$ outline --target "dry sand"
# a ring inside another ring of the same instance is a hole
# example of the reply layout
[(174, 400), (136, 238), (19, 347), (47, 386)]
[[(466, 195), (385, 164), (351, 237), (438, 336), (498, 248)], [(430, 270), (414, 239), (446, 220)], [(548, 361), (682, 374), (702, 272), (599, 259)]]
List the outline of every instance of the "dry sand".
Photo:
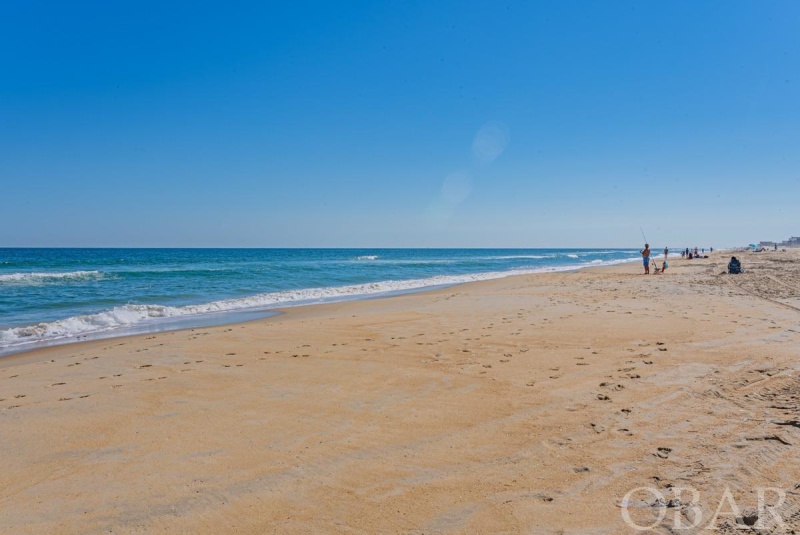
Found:
[[(686, 518), (701, 510), (706, 526), (728, 488), (741, 509), (756, 507), (758, 486), (776, 487), (788, 492), (779, 512), (788, 527), (799, 527), (800, 447), (800, 253), (743, 254), (745, 275), (721, 276), (727, 258), (673, 262), (665, 276), (641, 277), (639, 264), (571, 273), (521, 276), (390, 298), (292, 309), (282, 316), (250, 323), (67, 345), (0, 359), (0, 531), (4, 534), (168, 533), (207, 534), (240, 533), (634, 533), (623, 521), (623, 510), (641, 525), (668, 512), (657, 532), (670, 533), (676, 512)], [(636, 494), (623, 503), (627, 491), (647, 485), (670, 497), (670, 486), (691, 486), (699, 492), (694, 511), (689, 494), (670, 508), (652, 506), (656, 495)], [(731, 515), (717, 518), (723, 532), (735, 532)]]

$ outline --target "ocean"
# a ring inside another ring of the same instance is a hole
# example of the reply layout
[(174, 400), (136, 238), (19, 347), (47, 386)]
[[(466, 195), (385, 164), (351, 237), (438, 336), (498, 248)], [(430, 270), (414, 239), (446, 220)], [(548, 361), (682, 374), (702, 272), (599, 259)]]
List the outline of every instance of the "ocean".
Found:
[(76, 249), (13, 249), (0, 249), (0, 356), (41, 346), (88, 339), (237, 322), (272, 315), (277, 308), (324, 302), (366, 298), (528, 273), (564, 271), (595, 265), (608, 265), (638, 259), (638, 250), (629, 249)]

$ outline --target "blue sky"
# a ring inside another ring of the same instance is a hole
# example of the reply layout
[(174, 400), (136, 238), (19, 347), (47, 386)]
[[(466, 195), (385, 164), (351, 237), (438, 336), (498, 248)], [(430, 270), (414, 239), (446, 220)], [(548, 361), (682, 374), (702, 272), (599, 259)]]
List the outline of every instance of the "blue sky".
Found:
[(434, 247), (640, 246), (640, 225), (655, 246), (733, 245), (800, 234), (800, 2), (728, 2), (556, 1), (547, 2), (7, 2), (0, 4), (0, 246), (281, 246)]

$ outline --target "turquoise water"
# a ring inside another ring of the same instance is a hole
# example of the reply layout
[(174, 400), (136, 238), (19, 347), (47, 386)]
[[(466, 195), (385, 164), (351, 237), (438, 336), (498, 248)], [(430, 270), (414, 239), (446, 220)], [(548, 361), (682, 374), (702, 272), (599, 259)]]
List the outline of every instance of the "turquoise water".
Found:
[(567, 270), (593, 265), (613, 264), (638, 258), (638, 251), (625, 249), (123, 249), (0, 249), (0, 355), (35, 347), (80, 339), (239, 321), (270, 314), (275, 308), (336, 300), (355, 299), (524, 273)]

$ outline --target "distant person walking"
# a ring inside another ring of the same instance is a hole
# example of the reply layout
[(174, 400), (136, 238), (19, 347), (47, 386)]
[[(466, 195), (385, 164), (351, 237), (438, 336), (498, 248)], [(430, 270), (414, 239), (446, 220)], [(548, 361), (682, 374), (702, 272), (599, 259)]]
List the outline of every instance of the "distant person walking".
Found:
[(668, 247), (665, 247), (664, 250), (664, 259), (667, 260), (668, 255), (669, 251)]
[(649, 268), (650, 260), (650, 249), (649, 244), (646, 243), (644, 249), (640, 252), (642, 256), (643, 263), (644, 269), (644, 274), (650, 274)]

